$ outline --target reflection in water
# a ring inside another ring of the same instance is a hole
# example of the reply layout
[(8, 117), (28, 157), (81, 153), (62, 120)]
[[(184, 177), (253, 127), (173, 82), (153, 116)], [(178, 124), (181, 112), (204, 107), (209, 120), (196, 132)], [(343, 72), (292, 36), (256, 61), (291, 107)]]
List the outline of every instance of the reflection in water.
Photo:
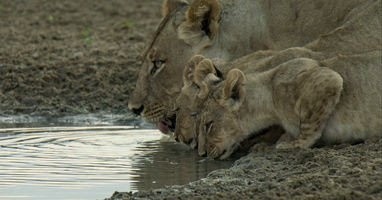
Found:
[(133, 158), (132, 168), (137, 170), (133, 173), (139, 176), (132, 176), (133, 183), (132, 189), (137, 190), (141, 190), (159, 188), (168, 185), (176, 185), (185, 184), (191, 181), (194, 181), (206, 177), (208, 173), (214, 170), (222, 168), (227, 168), (232, 165), (232, 161), (216, 161), (199, 157), (196, 151), (190, 149), (184, 145), (171, 142), (146, 142), (145, 144), (137, 148), (141, 152), (151, 152), (143, 156), (137, 156), (137, 160)]
[(198, 157), (195, 152), (180, 144), (161, 140), (162, 135), (154, 130), (140, 130), (125, 126), (92, 126), (88, 127), (46, 127), (24, 128), (0, 128), (0, 199), (102, 199), (109, 196), (115, 191), (141, 190), (162, 187), (166, 185), (184, 184), (206, 176), (211, 170), (228, 167), (233, 163), (229, 161), (224, 162), (208, 160)]

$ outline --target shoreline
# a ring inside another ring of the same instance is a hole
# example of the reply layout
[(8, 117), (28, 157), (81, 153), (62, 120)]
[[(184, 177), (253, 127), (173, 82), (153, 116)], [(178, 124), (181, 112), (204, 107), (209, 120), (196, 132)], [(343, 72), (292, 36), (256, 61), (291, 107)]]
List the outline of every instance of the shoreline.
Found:
[(382, 154), (382, 139), (354, 145), (343, 144), (330, 147), (316, 148), (306, 150), (278, 151), (270, 147), (261, 151), (251, 153), (237, 160), (231, 168), (213, 171), (205, 178), (185, 185), (177, 186), (169, 186), (159, 189), (135, 192), (115, 192), (108, 200), (151, 199), (253, 199), (320, 199), (324, 200), (331, 199), (382, 199)]

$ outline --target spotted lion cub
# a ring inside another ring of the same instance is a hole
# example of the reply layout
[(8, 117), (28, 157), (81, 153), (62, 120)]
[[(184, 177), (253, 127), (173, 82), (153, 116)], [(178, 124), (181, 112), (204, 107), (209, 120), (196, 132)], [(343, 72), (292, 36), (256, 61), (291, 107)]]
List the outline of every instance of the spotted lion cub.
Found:
[[(378, 65), (363, 66), (358, 68), (350, 68), (346, 61), (353, 61), (348, 63), (354, 64), (354, 60), (349, 59), (335, 58), (323, 62), (332, 67), (323, 67), (314, 60), (306, 58), (297, 58), (286, 62), (272, 69), (258, 73), (244, 74), (241, 70), (233, 69), (228, 72), (225, 79), (205, 101), (200, 126), (199, 141), (204, 141), (206, 153), (209, 157), (224, 159), (230, 156), (234, 151), (239, 143), (250, 135), (270, 126), (279, 125), (283, 127), (286, 133), (281, 137), (276, 145), (276, 149), (307, 148), (313, 146), (316, 142), (321, 141), (325, 144), (351, 142), (382, 134), (381, 105), (381, 87), (379, 79), (373, 72), (380, 75)], [(363, 69), (354, 71), (353, 69)]]

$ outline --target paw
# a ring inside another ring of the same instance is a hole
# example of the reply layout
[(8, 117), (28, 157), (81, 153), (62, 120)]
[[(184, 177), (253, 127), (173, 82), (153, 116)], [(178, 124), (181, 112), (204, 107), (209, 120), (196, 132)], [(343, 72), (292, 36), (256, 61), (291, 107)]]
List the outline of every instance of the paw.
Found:
[(296, 141), (285, 142), (281, 142), (277, 144), (276, 145), (276, 149), (282, 150), (293, 149), (307, 149), (311, 146), (309, 145), (305, 142), (296, 140)]
[(296, 148), (294, 144), (291, 142), (281, 142), (277, 144), (276, 145), (276, 149), (281, 150), (295, 149)]
[(214, 159), (220, 156), (221, 154), (217, 147), (214, 146), (210, 148), (207, 152), (207, 156)]
[(270, 145), (267, 144), (262, 142), (263, 143), (258, 143), (253, 145), (250, 149), (249, 152), (264, 152), (269, 150), (270, 149)]

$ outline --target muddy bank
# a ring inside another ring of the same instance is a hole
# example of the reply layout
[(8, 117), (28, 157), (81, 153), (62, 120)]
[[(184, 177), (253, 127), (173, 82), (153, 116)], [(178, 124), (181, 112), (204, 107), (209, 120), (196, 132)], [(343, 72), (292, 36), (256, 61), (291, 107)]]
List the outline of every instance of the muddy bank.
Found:
[(320, 199), (324, 200), (333, 199), (382, 199), (382, 140), (378, 140), (355, 145), (341, 145), (332, 147), (316, 148), (308, 150), (278, 151), (270, 148), (252, 153), (236, 161), (232, 168), (224, 170), (217, 170), (209, 174), (207, 178), (182, 186), (170, 186), (163, 189), (159, 189), (134, 193), (124, 192), (115, 192), (109, 200), (130, 199), (286, 199), (299, 199), (303, 200), (310, 199)]
[(5, 0), (0, 2), (0, 114), (58, 115), (103, 112), (126, 113), (128, 97), (134, 86), (139, 67), (136, 63), (136, 58), (141, 52), (156, 26), (160, 17), (160, 1), (145, 0), (141, 1), (128, 0), (98, 1), (74, 1), (42, 0), (21, 1)]

